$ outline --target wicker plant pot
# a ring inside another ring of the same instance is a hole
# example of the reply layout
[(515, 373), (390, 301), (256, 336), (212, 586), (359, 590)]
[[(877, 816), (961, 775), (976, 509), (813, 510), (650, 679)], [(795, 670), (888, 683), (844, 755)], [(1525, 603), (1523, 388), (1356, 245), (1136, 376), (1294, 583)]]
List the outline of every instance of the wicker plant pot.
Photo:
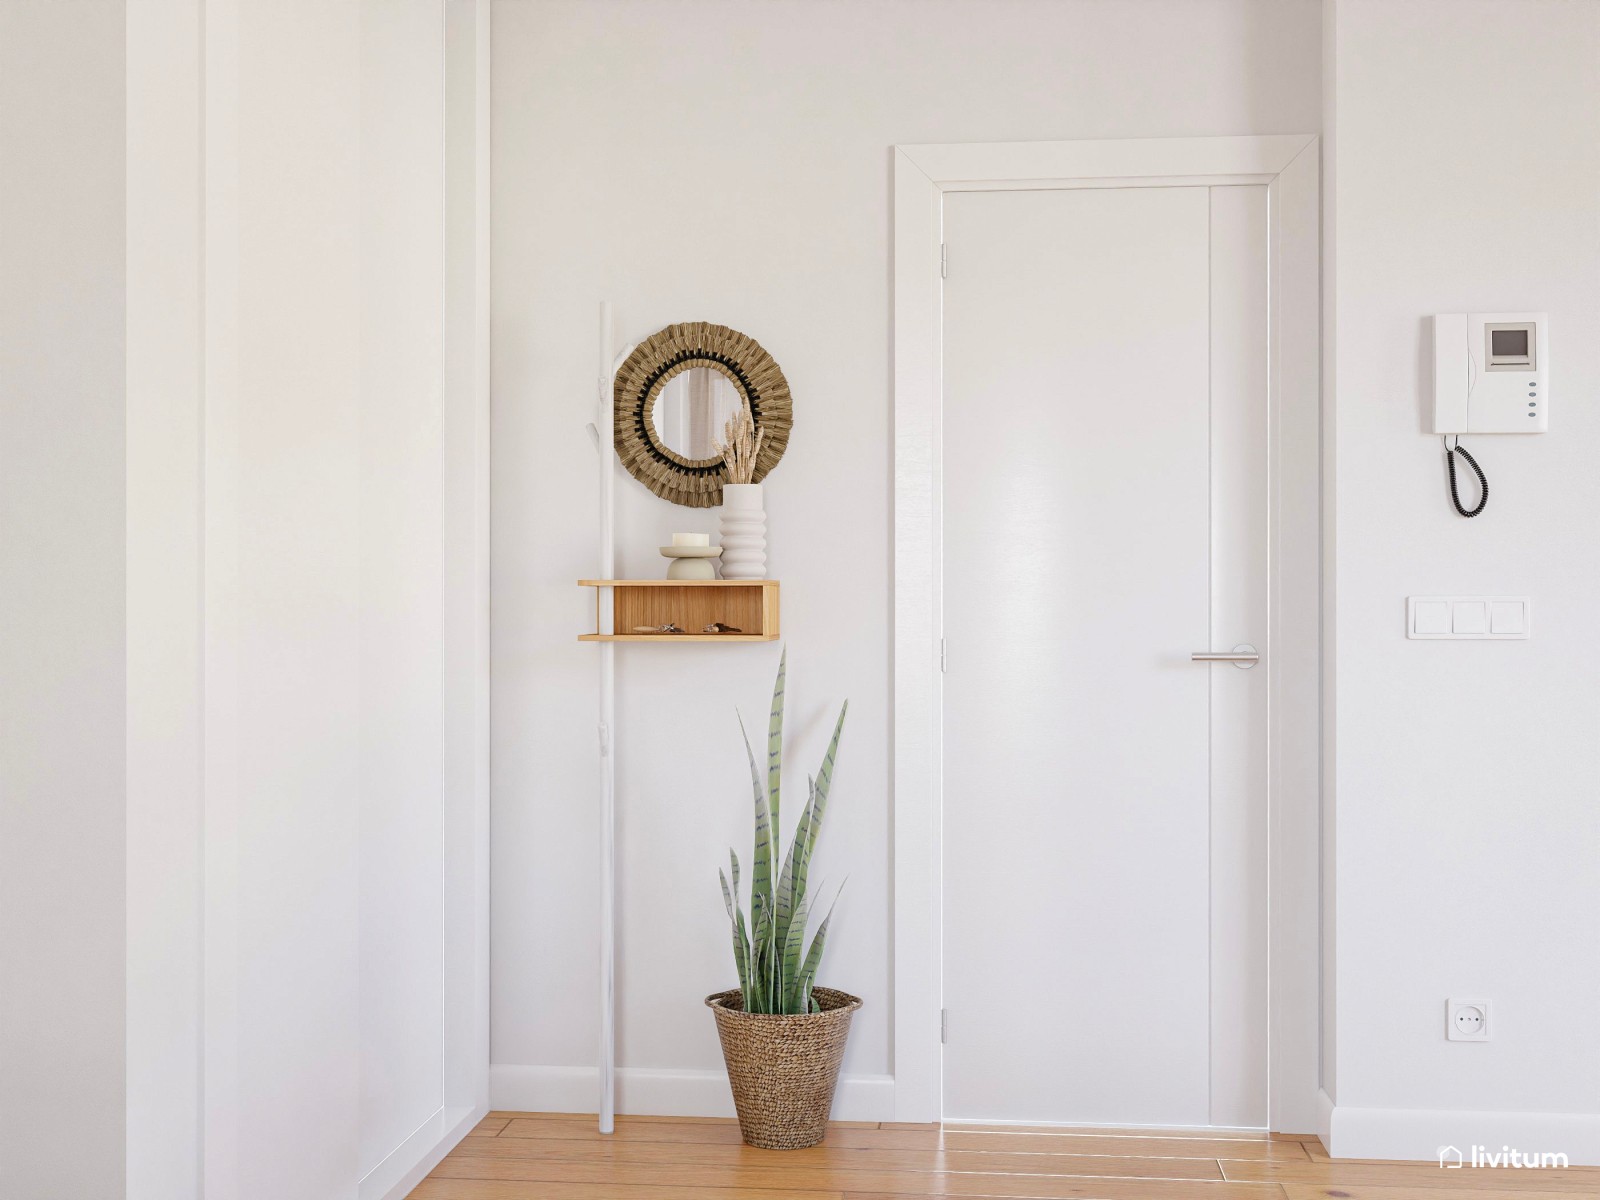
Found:
[(863, 1002), (856, 996), (819, 986), (812, 991), (823, 1011), (805, 1016), (744, 1013), (741, 994), (737, 989), (707, 996), (705, 1003), (713, 1010), (744, 1141), (753, 1146), (771, 1149), (795, 1149), (813, 1146), (823, 1141), (852, 1016)]

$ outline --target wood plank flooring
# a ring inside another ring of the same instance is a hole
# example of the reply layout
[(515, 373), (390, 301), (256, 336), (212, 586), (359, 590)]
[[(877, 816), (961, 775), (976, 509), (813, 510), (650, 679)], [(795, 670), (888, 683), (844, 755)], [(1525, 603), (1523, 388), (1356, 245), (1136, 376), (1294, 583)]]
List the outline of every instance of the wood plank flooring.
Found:
[(835, 1123), (823, 1145), (800, 1151), (763, 1151), (743, 1145), (736, 1122), (718, 1119), (619, 1117), (612, 1136), (599, 1135), (592, 1115), (498, 1112), (485, 1119), (410, 1195), (410, 1200), (904, 1200), (908, 1197), (994, 1197), (1012, 1200), (1572, 1200), (1577, 1196), (1600, 1196), (1600, 1168), (1442, 1170), (1432, 1164), (1331, 1161), (1315, 1137), (1196, 1131), (1081, 1130)]

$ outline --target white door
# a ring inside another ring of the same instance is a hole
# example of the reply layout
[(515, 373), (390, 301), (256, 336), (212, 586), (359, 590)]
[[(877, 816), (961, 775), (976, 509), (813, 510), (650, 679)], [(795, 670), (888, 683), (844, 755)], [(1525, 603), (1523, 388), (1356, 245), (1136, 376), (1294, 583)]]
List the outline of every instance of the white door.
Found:
[[(947, 1119), (1039, 1123), (1254, 1126), (1267, 1124), (1267, 198), (1264, 186), (1226, 186), (953, 193), (946, 195), (943, 448), (944, 806), (944, 1111)], [(1191, 661), (1191, 654), (1251, 645), (1263, 656), (1256, 668)]]

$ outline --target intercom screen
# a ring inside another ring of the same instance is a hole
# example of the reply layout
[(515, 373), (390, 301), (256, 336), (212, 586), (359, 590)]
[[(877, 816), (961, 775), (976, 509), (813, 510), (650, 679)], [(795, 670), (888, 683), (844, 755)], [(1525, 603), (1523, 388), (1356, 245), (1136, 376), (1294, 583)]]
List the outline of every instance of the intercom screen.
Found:
[(1526, 359), (1529, 354), (1529, 331), (1525, 329), (1497, 329), (1491, 331), (1491, 354), (1496, 358), (1515, 358)]

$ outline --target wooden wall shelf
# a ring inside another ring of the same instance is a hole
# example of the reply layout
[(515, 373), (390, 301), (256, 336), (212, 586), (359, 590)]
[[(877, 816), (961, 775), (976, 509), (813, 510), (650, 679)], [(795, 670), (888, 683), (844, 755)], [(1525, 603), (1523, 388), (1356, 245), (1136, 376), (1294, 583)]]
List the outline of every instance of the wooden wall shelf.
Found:
[[(600, 642), (707, 643), (742, 643), (775, 641), (779, 635), (779, 583), (775, 580), (610, 580), (582, 579), (578, 585), (596, 588), (596, 632), (578, 636), (580, 641)], [(612, 632), (603, 631), (601, 589), (610, 588), (613, 594)], [(658, 626), (672, 621), (687, 631), (683, 634), (643, 634), (631, 632), (638, 626)], [(707, 634), (700, 631), (715, 621), (741, 629), (739, 634)]]

